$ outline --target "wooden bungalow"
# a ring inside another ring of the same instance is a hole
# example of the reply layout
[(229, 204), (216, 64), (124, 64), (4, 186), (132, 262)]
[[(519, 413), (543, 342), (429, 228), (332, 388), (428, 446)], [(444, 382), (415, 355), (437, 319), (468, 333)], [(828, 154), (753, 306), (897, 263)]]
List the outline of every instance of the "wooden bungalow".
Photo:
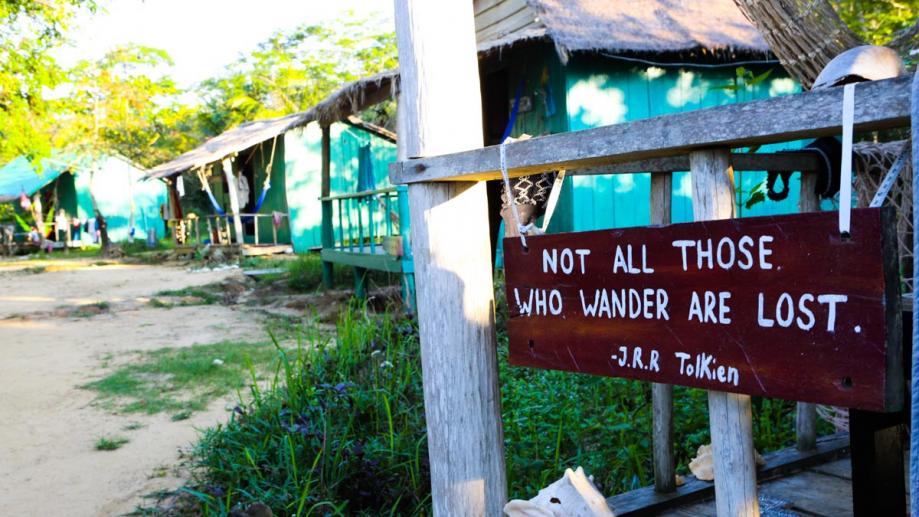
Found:
[[(17, 233), (24, 239), (29, 230), (26, 214), (19, 201), (24, 194), (31, 203), (41, 207), (41, 229), (48, 238), (61, 244), (86, 245), (95, 242), (90, 230), (95, 227), (90, 188), (101, 211), (106, 219), (109, 237), (114, 242), (125, 241), (135, 237), (143, 240), (151, 229), (157, 237), (164, 236), (165, 232), (159, 209), (166, 200), (166, 192), (162, 185), (142, 182), (144, 171), (120, 157), (106, 157), (96, 162), (86, 159), (59, 155), (42, 161), (41, 171), (37, 170), (32, 162), (24, 157), (17, 158), (0, 169), (0, 203), (11, 203), (17, 215), (13, 217)], [(32, 216), (39, 212), (30, 210)]]
[[(152, 169), (146, 178), (163, 180), (169, 188), (168, 219), (179, 244), (241, 245), (244, 254), (319, 251), (322, 246), (322, 211), (319, 198), (322, 193), (322, 136), (316, 125), (306, 125), (318, 117), (314, 109), (280, 118), (248, 122), (210, 139), (197, 148)], [(338, 193), (352, 193), (356, 187), (369, 188), (388, 180), (388, 164), (395, 159), (394, 134), (351, 116), (329, 125), (331, 159), (330, 166), (331, 190)], [(235, 211), (230, 185), (235, 185), (237, 198)], [(241, 232), (237, 232), (234, 214), (238, 215)]]
[[(798, 92), (801, 87), (784, 71), (754, 27), (743, 16), (731, 0), (609, 2), (594, 0), (473, 0), (478, 45), (485, 145), (497, 145), (504, 136), (541, 136)], [(650, 224), (650, 174), (606, 174), (600, 168), (591, 175), (571, 176), (565, 179), (549, 231), (576, 231)], [(322, 104), (320, 124), (328, 124), (386, 98), (385, 92), (398, 90), (398, 74), (392, 73), (349, 85)], [(796, 212), (798, 208), (799, 177), (793, 177), (786, 199), (746, 204), (757, 189), (762, 189), (766, 171), (736, 171), (739, 216), (766, 215)], [(676, 172), (672, 184), (673, 222), (692, 220), (689, 174)], [(491, 194), (497, 198), (501, 186), (495, 182)], [(324, 256), (333, 262), (340, 260), (328, 252)], [(337, 225), (334, 215), (329, 225)]]
[[(474, 0), (474, 9), (480, 64), (486, 146), (499, 143), (517, 102), (518, 108), (510, 136), (525, 134), (534, 136), (571, 131), (796, 92), (800, 89), (775, 60), (764, 40), (730, 0), (607, 2), (592, 0)], [(554, 231), (578, 231), (649, 224), (650, 174), (598, 175), (567, 177), (551, 227)], [(736, 177), (740, 216), (795, 212), (798, 198), (794, 193), (781, 202), (763, 202), (746, 209), (744, 205), (753, 190), (763, 182), (765, 171), (742, 171)], [(675, 222), (692, 220), (689, 174), (677, 173), (673, 179), (673, 209)]]

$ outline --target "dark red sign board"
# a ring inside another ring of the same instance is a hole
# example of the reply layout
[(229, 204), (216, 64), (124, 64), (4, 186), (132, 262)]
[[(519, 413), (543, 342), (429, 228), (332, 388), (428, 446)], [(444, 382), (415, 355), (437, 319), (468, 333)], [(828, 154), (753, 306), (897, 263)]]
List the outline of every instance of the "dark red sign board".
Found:
[(898, 410), (902, 403), (901, 314), (893, 210), (886, 209), (853, 209), (850, 237), (840, 235), (836, 211), (527, 237), (527, 251), (515, 237), (504, 240), (511, 364), (595, 374), (879, 411)]

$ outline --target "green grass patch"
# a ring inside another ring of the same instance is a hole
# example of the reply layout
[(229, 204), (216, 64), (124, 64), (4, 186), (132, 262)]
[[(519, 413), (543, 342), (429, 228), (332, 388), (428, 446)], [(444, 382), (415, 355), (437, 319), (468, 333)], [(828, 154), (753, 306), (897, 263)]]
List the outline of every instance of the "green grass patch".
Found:
[[(288, 287), (294, 292), (314, 292), (322, 288), (322, 261), (318, 254), (313, 253), (300, 255), (295, 259), (287, 262), (288, 273), (287, 277)], [(354, 267), (338, 264), (333, 264), (333, 289), (349, 289), (354, 287), (355, 283)], [(380, 271), (366, 271), (368, 286), (398, 285), (400, 280), (398, 275), (388, 273)]]
[(139, 353), (136, 359), (115, 369), (100, 379), (82, 386), (97, 393), (94, 403), (101, 407), (121, 413), (148, 413), (171, 412), (177, 414), (202, 410), (213, 400), (244, 387), (252, 371), (263, 371), (276, 359), (277, 351), (270, 343), (223, 342), (182, 348), (165, 348), (153, 351)]
[(96, 442), (94, 446), (95, 450), (102, 451), (112, 451), (120, 448), (129, 442), (128, 438), (120, 437), (100, 437)]
[(112, 306), (107, 302), (103, 301), (94, 303), (81, 305), (71, 312), (69, 316), (81, 318), (89, 318), (100, 314), (109, 312)]
[[(214, 286), (199, 286), (195, 287), (189, 287), (173, 290), (165, 290), (155, 293), (155, 296), (185, 298), (185, 300), (179, 300), (177, 304), (168, 303), (158, 300), (158, 303), (165, 307), (170, 307), (176, 305), (182, 306), (199, 305), (211, 305), (217, 303), (221, 298), (215, 291), (218, 289)], [(150, 304), (155, 306), (153, 301), (157, 298), (152, 298)]]
[[(275, 376), (267, 386), (250, 383), (250, 390), (228, 423), (206, 431), (190, 455), (194, 476), (184, 492), (195, 501), (198, 514), (219, 514), (260, 501), (280, 515), (304, 515), (310, 511), (326, 515), (430, 515), (431, 509), (419, 342), (414, 322), (387, 313), (375, 314), (356, 304), (341, 314), (334, 343), (309, 325), (302, 330), (302, 346), (285, 353)], [(611, 495), (653, 483), (651, 447), (651, 395), (648, 383), (509, 366), (507, 359), (506, 310), (499, 294), (498, 321), (498, 352), (509, 497), (528, 499), (570, 467), (583, 466), (604, 494)], [(675, 449), (679, 470), (684, 473), (698, 446), (709, 442), (706, 392), (679, 387), (674, 390)], [(762, 453), (794, 444), (794, 402), (754, 398), (755, 445)]]

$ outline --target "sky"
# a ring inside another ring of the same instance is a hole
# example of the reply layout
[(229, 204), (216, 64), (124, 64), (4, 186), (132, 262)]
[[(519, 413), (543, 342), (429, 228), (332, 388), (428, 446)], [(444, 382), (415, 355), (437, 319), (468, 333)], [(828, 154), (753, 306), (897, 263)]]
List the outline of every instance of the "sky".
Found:
[(381, 13), (391, 25), (393, 0), (99, 0), (100, 10), (94, 14), (82, 14), (77, 18), (68, 34), (73, 44), (56, 52), (56, 56), (62, 65), (69, 66), (82, 59), (98, 59), (109, 49), (129, 43), (165, 49), (176, 64), (162, 72), (170, 74), (180, 87), (188, 87), (207, 78), (220, 74), (225, 66), (251, 50), (277, 30), (291, 29), (302, 24), (315, 24), (345, 16), (351, 11), (358, 13)]

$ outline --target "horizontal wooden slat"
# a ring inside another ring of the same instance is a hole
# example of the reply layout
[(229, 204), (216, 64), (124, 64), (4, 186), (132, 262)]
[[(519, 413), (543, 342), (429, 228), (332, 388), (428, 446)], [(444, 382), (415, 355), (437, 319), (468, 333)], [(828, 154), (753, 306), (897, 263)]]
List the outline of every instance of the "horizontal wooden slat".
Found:
[[(385, 254), (377, 254), (343, 251), (332, 249), (323, 249), (321, 252), (321, 258), (323, 261), (363, 268), (394, 273), (403, 273), (402, 262), (400, 258)], [(369, 245), (365, 245), (365, 249), (369, 250)]]
[(476, 41), (480, 43), (504, 37), (517, 31), (533, 23), (536, 18), (535, 13), (528, 8), (524, 8), (505, 18), (481, 30), (477, 30), (476, 35)]
[(506, 19), (522, 10), (529, 9), (524, 0), (505, 0), (491, 8), (475, 15), (475, 25), (477, 33), (496, 24), (500, 24)]
[[(721, 106), (580, 131), (550, 135), (508, 144), (506, 150), (509, 174), (514, 177), (563, 168), (569, 170), (600, 165), (687, 154), (690, 150), (713, 147), (742, 147), (838, 134), (841, 130), (842, 87), (758, 101)], [(492, 146), (453, 154), (409, 160), (391, 165), (391, 181), (397, 184), (431, 181), (472, 181), (500, 179), (498, 146)], [(906, 126), (909, 120), (909, 77), (860, 84), (856, 89), (855, 131), (864, 131)]]
[(477, 15), (502, 3), (507, 0), (474, 0), (473, 4), (474, 8), (474, 14)]
[[(625, 516), (634, 517), (659, 514), (662, 510), (708, 497), (714, 495), (714, 483), (701, 481), (692, 476), (686, 476), (685, 483), (672, 493), (660, 493), (655, 491), (653, 486), (638, 489), (608, 498), (607, 502), (619, 517)], [(837, 459), (848, 453), (849, 449), (848, 434), (835, 434), (819, 438), (816, 450), (802, 452), (793, 447), (765, 455), (766, 464), (758, 470), (757, 477), (759, 482), (784, 476), (792, 472)]]
[[(777, 153), (736, 153), (732, 154), (733, 169), (737, 171), (816, 171), (820, 165), (821, 160), (816, 154), (797, 152), (781, 152)], [(566, 171), (566, 175), (595, 175), (646, 172), (656, 173), (685, 171), (689, 171), (689, 159), (687, 155), (661, 158), (656, 158), (575, 169)]]

